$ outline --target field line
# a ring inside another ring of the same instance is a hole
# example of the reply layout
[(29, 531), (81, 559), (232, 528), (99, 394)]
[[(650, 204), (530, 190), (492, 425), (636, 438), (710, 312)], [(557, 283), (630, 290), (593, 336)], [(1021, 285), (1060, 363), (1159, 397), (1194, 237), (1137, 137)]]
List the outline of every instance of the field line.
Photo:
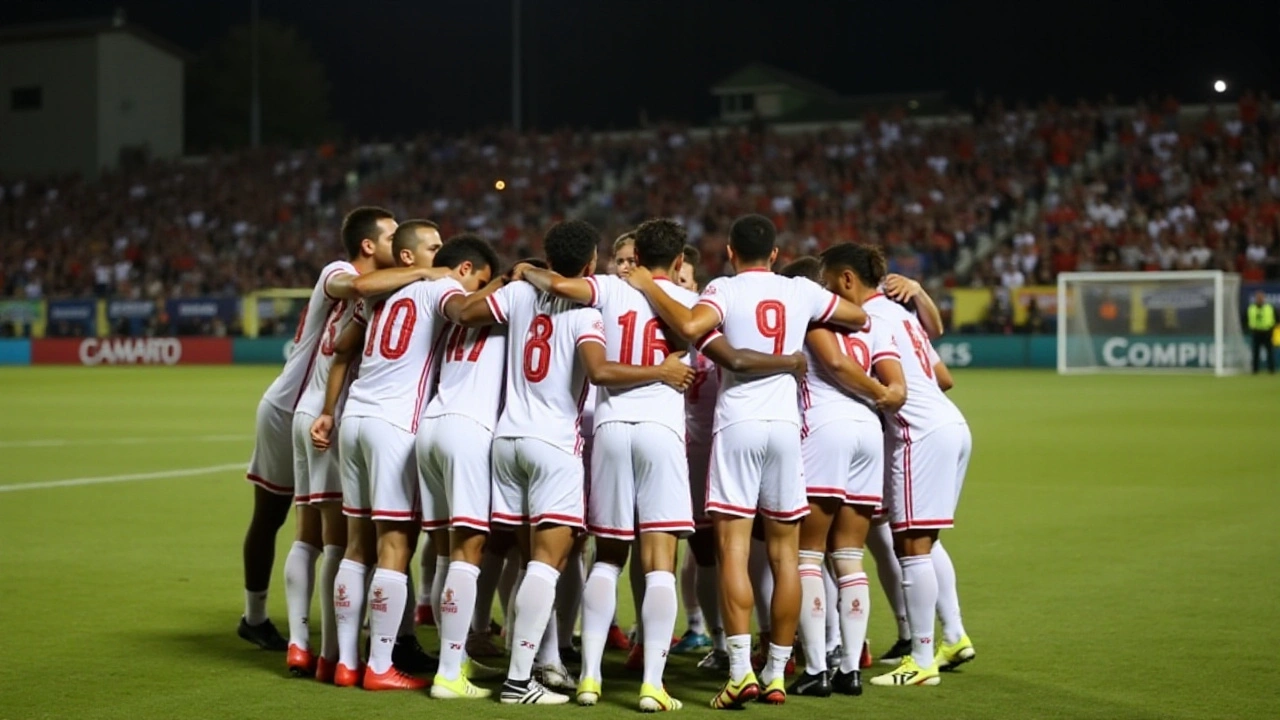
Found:
[(222, 442), (238, 442), (253, 439), (252, 434), (230, 434), (224, 435), (173, 436), (161, 437), (96, 438), (64, 438), (0, 441), (0, 448), (34, 448), (91, 445), (134, 445), (173, 442), (215, 443)]
[(247, 464), (243, 462), (193, 468), (107, 476), (89, 477), (5, 485), (0, 485), (0, 493), (22, 491), (116, 483), (144, 480), (178, 478), (205, 475), (239, 469), (243, 471)]

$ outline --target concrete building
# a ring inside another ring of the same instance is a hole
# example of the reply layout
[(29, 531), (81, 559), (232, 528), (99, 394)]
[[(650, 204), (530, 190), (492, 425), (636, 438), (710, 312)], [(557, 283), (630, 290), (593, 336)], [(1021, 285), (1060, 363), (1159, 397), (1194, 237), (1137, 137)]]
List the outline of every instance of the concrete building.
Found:
[(111, 19), (0, 28), (0, 175), (11, 177), (78, 172), (93, 178), (103, 169), (136, 160), (182, 156), (184, 136), (183, 97), (185, 51), (118, 17)]

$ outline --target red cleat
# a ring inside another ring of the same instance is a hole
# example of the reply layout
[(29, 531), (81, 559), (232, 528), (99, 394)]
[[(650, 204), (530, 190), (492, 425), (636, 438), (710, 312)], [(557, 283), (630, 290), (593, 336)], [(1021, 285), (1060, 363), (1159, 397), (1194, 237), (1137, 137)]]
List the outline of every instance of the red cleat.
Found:
[(315, 669), (315, 679), (321, 683), (330, 684), (334, 684), (337, 664), (336, 661), (327, 660), (322, 656), (318, 656)]
[(432, 607), (429, 603), (425, 605), (418, 605), (415, 612), (415, 621), (417, 626), (425, 626), (436, 627), (436, 622), (433, 613)]
[(364, 667), (362, 666), (358, 669), (352, 669), (338, 662), (334, 675), (334, 685), (341, 687), (359, 687), (362, 683), (362, 676), (364, 673)]
[(625, 669), (629, 671), (640, 672), (644, 670), (645, 663), (644, 654), (644, 647), (643, 643), (635, 643), (631, 648), (625, 663)]
[(616, 624), (610, 626), (608, 633), (606, 645), (607, 648), (626, 652), (631, 650), (632, 645), (624, 632)]
[(669, 649), (674, 647), (679, 644), (681, 639), (677, 636), (673, 636), (672, 639), (671, 644)]
[(309, 650), (304, 649), (294, 644), (289, 644), (286, 661), (289, 674), (295, 677), (312, 677), (316, 671), (316, 659)]
[(869, 641), (864, 641), (862, 652), (859, 664), (860, 668), (864, 669), (872, 667), (874, 663), (874, 659), (871, 653)]
[(384, 673), (377, 674), (369, 670), (365, 671), (362, 683), (363, 689), (370, 691), (399, 690), (421, 690), (427, 688), (429, 683), (425, 680), (417, 678), (402, 672), (393, 666)]

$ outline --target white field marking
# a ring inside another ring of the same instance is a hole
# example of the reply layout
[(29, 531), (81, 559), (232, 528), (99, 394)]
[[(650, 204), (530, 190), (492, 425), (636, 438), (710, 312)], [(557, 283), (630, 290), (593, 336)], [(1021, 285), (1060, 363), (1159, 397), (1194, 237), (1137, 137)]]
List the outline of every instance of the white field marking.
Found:
[(36, 448), (93, 445), (131, 445), (154, 444), (173, 442), (217, 443), (222, 442), (236, 442), (253, 439), (254, 435), (240, 434), (238, 435), (212, 435), (190, 436), (111, 438), (67, 438), (0, 441), (0, 448)]
[(248, 465), (244, 462), (234, 463), (202, 467), (108, 476), (89, 477), (4, 485), (0, 485), (0, 493), (22, 491), (116, 483), (156, 479), (167, 479), (205, 475), (239, 469), (243, 471)]

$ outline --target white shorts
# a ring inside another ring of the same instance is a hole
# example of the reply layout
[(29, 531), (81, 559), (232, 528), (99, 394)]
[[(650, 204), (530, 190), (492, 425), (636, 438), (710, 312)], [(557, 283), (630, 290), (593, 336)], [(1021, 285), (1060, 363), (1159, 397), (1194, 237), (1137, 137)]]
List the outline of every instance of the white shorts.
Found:
[(332, 446), (326, 451), (317, 450), (311, 442), (310, 430), (316, 418), (308, 413), (295, 412), (293, 416), (293, 433), (294, 497), (296, 504), (315, 504), (327, 502), (342, 502), (343, 496), (338, 449)]
[(416, 456), (421, 481), (422, 529), (434, 530), (446, 527), (465, 527), (484, 532), (489, 530), (491, 486), (491, 459), (492, 431), (464, 415), (451, 414), (426, 420), (420, 425), (416, 440)]
[(813, 498), (840, 498), (847, 504), (877, 507), (881, 504), (884, 481), (884, 434), (879, 423), (850, 419), (846, 421), (832, 422), (812, 430), (802, 439), (801, 450), (808, 497)]
[(669, 428), (654, 422), (608, 422), (595, 428), (593, 464), (588, 492), (588, 531), (597, 536), (617, 540), (633, 540), (637, 532), (662, 532), (688, 535), (694, 530), (687, 465), (682, 439)]
[(971, 451), (971, 434), (966, 423), (953, 423), (937, 428), (923, 438), (913, 439), (908, 435), (895, 444), (886, 504), (893, 531), (917, 529), (946, 529), (954, 526), (954, 515)]
[(258, 405), (255, 427), (255, 444), (246, 476), (248, 481), (275, 495), (294, 495), (294, 446), (292, 436), (292, 413), (278, 408), (263, 399)]
[(711, 444), (687, 443), (686, 447), (689, 482), (689, 492), (691, 500), (692, 512), (695, 527), (699, 529), (710, 528), (712, 524), (706, 512), (707, 487), (710, 462)]
[(343, 418), (339, 428), (339, 443), (343, 492), (343, 512), (348, 515), (387, 521), (412, 521), (418, 519), (419, 507), (417, 469), (414, 447), (415, 438), (413, 434), (381, 419), (370, 417)]
[(754, 517), (758, 509), (765, 517), (780, 521), (795, 521), (809, 513), (801, 458), (800, 427), (784, 421), (743, 421), (724, 428), (715, 434), (712, 445), (706, 505), (706, 512), (741, 517)]
[(492, 446), (492, 523), (505, 525), (539, 524), (558, 524), (580, 529), (584, 527), (584, 469), (579, 457), (537, 438), (494, 438)]

